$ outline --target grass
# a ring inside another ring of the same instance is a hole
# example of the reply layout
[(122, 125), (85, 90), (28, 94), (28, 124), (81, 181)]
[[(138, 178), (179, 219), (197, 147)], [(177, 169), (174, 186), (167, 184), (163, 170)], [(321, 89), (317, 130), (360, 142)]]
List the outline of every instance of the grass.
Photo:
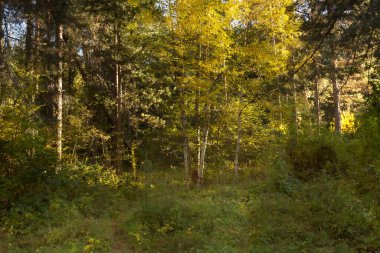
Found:
[(252, 180), (247, 179), (236, 183), (227, 180), (211, 183), (199, 190), (195, 189), (187, 190), (180, 173), (172, 170), (165, 172), (151, 172), (141, 176), (141, 185), (126, 192), (105, 187), (85, 189), (70, 201), (59, 198), (53, 198), (39, 211), (20, 207), (9, 214), (0, 230), (0, 252), (20, 253), (25, 252), (167, 252), (348, 252), (378, 252), (380, 245), (378, 241), (380, 237), (379, 220), (379, 207), (375, 196), (367, 196), (363, 199), (346, 180), (324, 177), (308, 182), (302, 182), (288, 175), (279, 176), (270, 179), (263, 177)]

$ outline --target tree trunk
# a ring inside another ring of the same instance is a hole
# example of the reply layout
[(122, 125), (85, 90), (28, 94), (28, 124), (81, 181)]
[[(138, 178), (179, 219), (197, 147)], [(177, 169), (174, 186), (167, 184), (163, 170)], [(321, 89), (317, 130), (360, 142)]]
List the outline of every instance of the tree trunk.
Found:
[(197, 181), (200, 175), (199, 172), (201, 168), (201, 149), (202, 151), (201, 144), (201, 134), (200, 117), (199, 108), (200, 92), (199, 87), (198, 87), (196, 95), (195, 114), (195, 124), (197, 131), (197, 137), (196, 141), (197, 151)]
[[(5, 46), (3, 24), (4, 8), (4, 4), (3, 0), (0, 0), (0, 78), (3, 79), (1, 73), (4, 72), (5, 67), (4, 64), (4, 58), (5, 52), (4, 48)], [(2, 103), (4, 96), (5, 92), (5, 88), (4, 83), (1, 79), (0, 84), (0, 104)]]
[(335, 49), (333, 45), (332, 47), (331, 66), (331, 78), (333, 89), (334, 110), (334, 120), (335, 132), (339, 134), (342, 132), (341, 123), (341, 119), (340, 98), (340, 91), (337, 78), (337, 61), (335, 53)]
[[(40, 22), (37, 17), (35, 20), (35, 25), (34, 42), (34, 47), (33, 52), (34, 56), (33, 63), (36, 68), (37, 68), (39, 57), (39, 49), (41, 45), (41, 31)], [(38, 86), (37, 89), (38, 91)]]
[(319, 90), (319, 86), (320, 76), (317, 64), (315, 64), (316, 73), (314, 83), (314, 98), (315, 114), (316, 118), (317, 132), (319, 136), (320, 134), (320, 107)]
[(137, 146), (137, 144), (132, 141), (131, 150), (131, 161), (133, 174), (133, 178), (136, 179), (137, 179), (137, 162), (136, 151), (135, 153)]
[(61, 161), (62, 157), (62, 141), (63, 117), (62, 112), (63, 114), (63, 31), (63, 26), (60, 22), (59, 24), (58, 22), (57, 27), (56, 43), (58, 55), (58, 71), (57, 94), (57, 146), (58, 160)]
[(4, 17), (4, 1), (2, 0), (0, 0), (0, 72), (4, 67), (4, 47), (5, 47), (3, 23)]
[(297, 145), (298, 139), (298, 121), (297, 102), (297, 92), (296, 81), (294, 77), (293, 78), (292, 82), (293, 102), (293, 111), (292, 115), (291, 132), (291, 146), (294, 147)]
[[(223, 74), (224, 91), (225, 95), (224, 93), (225, 97), (225, 102), (227, 105), (228, 101), (228, 89), (227, 76), (225, 71)], [(224, 58), (223, 67), (226, 68), (226, 58)]]
[(282, 105), (282, 101), (281, 92), (279, 89), (278, 97), (279, 113), (279, 120), (281, 124), (283, 120)]
[(183, 145), (184, 165), (186, 181), (188, 186), (190, 185), (190, 175), (189, 170), (190, 172), (189, 150), (189, 144), (187, 132), (187, 121), (185, 109), (185, 102), (184, 93), (182, 90), (181, 95), (181, 119), (182, 125)]
[(122, 118), (121, 114), (122, 112), (122, 89), (120, 81), (120, 67), (118, 63), (117, 64), (118, 58), (118, 49), (120, 36), (119, 35), (119, 29), (118, 24), (115, 24), (115, 49), (116, 47), (115, 56), (115, 77), (116, 99), (116, 153), (116, 158), (115, 165), (118, 172), (122, 171), (123, 167), (123, 147)]
[(197, 187), (200, 188), (203, 178), (205, 163), (206, 151), (208, 143), (209, 128), (210, 116), (210, 106), (208, 105), (205, 106), (206, 116), (206, 121), (205, 125), (203, 138), (201, 146), (200, 166), (199, 167), (198, 174)]
[(237, 132), (236, 147), (235, 154), (234, 167), (235, 179), (239, 178), (238, 177), (239, 169), (239, 158), (240, 148), (241, 136), (242, 118), (243, 109), (241, 108), (242, 100), (242, 94), (240, 91), (239, 96), (239, 103), (237, 123), (238, 123)]
[[(26, 27), (26, 31), (25, 54), (25, 64), (26, 68), (28, 71), (31, 70), (32, 57), (33, 45), (33, 29), (34, 31), (33, 25), (33, 21), (31, 16), (29, 13), (29, 16), (27, 18)], [(29, 1), (28, 6), (30, 13), (33, 6), (33, 1)]]

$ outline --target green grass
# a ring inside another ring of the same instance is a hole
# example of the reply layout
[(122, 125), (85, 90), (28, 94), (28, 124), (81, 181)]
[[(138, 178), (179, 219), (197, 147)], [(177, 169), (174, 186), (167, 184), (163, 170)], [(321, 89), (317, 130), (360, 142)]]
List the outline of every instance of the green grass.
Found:
[(227, 179), (209, 183), (201, 189), (187, 189), (182, 178), (182, 174), (172, 170), (165, 172), (152, 172), (142, 175), (140, 184), (126, 191), (105, 187), (93, 187), (85, 188), (70, 201), (57, 197), (53, 198), (40, 210), (19, 207), (8, 215), (0, 229), (0, 252), (151, 252), (342, 252), (375, 252), (380, 249), (379, 239), (379, 207), (375, 195), (362, 198), (346, 180), (324, 177), (308, 182), (302, 182), (290, 176), (282, 176), (241, 181), (237, 183)]

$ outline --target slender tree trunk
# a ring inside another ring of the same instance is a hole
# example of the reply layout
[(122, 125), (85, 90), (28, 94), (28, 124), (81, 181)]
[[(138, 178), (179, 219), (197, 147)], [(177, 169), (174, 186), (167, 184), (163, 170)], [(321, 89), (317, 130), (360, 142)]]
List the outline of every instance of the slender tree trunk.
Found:
[(202, 151), (201, 142), (201, 135), (200, 116), (199, 109), (200, 91), (198, 86), (196, 97), (195, 112), (195, 123), (197, 131), (196, 137), (197, 136), (196, 142), (197, 150), (197, 173), (199, 179), (199, 172), (201, 168), (201, 149)]
[(135, 153), (137, 146), (137, 144), (132, 141), (131, 150), (131, 161), (133, 173), (133, 178), (136, 179), (137, 179), (137, 162), (136, 151)]
[[(197, 183), (198, 181), (200, 176), (201, 164), (201, 155), (202, 151), (201, 142), (201, 133), (200, 114), (199, 110), (200, 102), (200, 96), (201, 94), (199, 84), (196, 91), (195, 108), (195, 125), (197, 133), (196, 134), (197, 157)], [(200, 44), (199, 47), (199, 62), (203, 61), (202, 60), (202, 44)], [(202, 23), (201, 26), (202, 28)]]
[(203, 179), (205, 164), (206, 151), (208, 143), (209, 128), (210, 116), (210, 106), (208, 105), (205, 106), (206, 116), (206, 121), (205, 125), (203, 138), (201, 146), (200, 166), (198, 171), (198, 175), (197, 186), (199, 189), (200, 187)]
[[(33, 55), (33, 35), (34, 27), (33, 20), (31, 16), (31, 10), (33, 6), (33, 2), (29, 0), (28, 8), (30, 13), (29, 14), (27, 18), (26, 27), (26, 32), (25, 53), (25, 67), (28, 72), (33, 70), (33, 63), (32, 59)], [(35, 85), (33, 89), (31, 96), (32, 103), (34, 104), (36, 99), (36, 92), (37, 90)], [(32, 82), (32, 85), (34, 85), (34, 82)]]
[(57, 94), (57, 148), (58, 158), (60, 162), (62, 158), (62, 143), (63, 139), (62, 135), (63, 123), (63, 35), (64, 31), (62, 23), (58, 23), (57, 26), (56, 44), (58, 53), (58, 71)]
[(242, 116), (243, 110), (241, 107), (242, 94), (240, 92), (239, 97), (239, 108), (237, 122), (238, 120), (237, 134), (236, 147), (235, 156), (234, 167), (235, 179), (239, 178), (238, 177), (239, 169), (239, 160), (240, 148), (241, 136), (242, 120)]
[(297, 90), (296, 81), (293, 75), (292, 85), (292, 89), (293, 97), (292, 95), (293, 101), (293, 112), (292, 116), (291, 133), (291, 143), (292, 147), (295, 147), (297, 145), (298, 139), (298, 121), (297, 102)]
[[(45, 92), (40, 93), (39, 104), (43, 106), (43, 110), (41, 112), (46, 120), (47, 123), (54, 127), (56, 126), (57, 118), (57, 112), (56, 108), (57, 100), (57, 85), (58, 77), (53, 70), (58, 69), (58, 59), (57, 53), (50, 50), (55, 47), (58, 48), (58, 43), (53, 44), (53, 41), (58, 42), (58, 24), (54, 24), (53, 10), (48, 9), (47, 15), (42, 26), (45, 33), (41, 38), (44, 45), (42, 49), (46, 52), (42, 54), (44, 57), (43, 61), (45, 66), (41, 70), (42, 74), (43, 86), (43, 91)], [(42, 6), (42, 2), (38, 1), (39, 6)], [(56, 62), (57, 67), (53, 65), (52, 62)], [(42, 37), (46, 37), (43, 40)]]
[(0, 0), (0, 72), (4, 67), (4, 57), (5, 39), (3, 25), (5, 24), (3, 23), (4, 17), (4, 1), (2, 0)]
[(182, 127), (183, 143), (183, 147), (184, 165), (186, 181), (188, 186), (190, 185), (190, 165), (189, 156), (190, 158), (189, 151), (189, 141), (187, 133), (187, 121), (185, 109), (185, 100), (184, 93), (185, 92), (181, 91), (181, 119)]
[[(228, 102), (228, 88), (227, 77), (226, 72), (224, 72), (223, 77), (224, 86), (225, 100), (226, 105)], [(226, 60), (225, 58), (223, 64), (224, 68), (226, 68)]]
[(39, 49), (41, 45), (41, 31), (40, 22), (37, 17), (35, 20), (35, 25), (34, 42), (34, 47), (33, 51), (34, 56), (33, 63), (35, 66), (36, 67), (38, 63), (39, 57)]
[[(3, 27), (4, 9), (4, 4), (3, 0), (0, 0), (0, 78), (2, 78), (2, 77), (1, 73), (3, 72), (5, 68), (4, 63), (4, 57), (5, 53), (4, 46), (5, 48), (4, 33)], [(5, 92), (5, 88), (3, 82), (4, 81), (0, 81), (0, 104), (2, 103), (4, 96)]]
[(315, 64), (316, 73), (314, 83), (314, 97), (315, 115), (316, 119), (317, 131), (318, 135), (320, 135), (320, 107), (319, 90), (319, 86), (320, 76), (317, 64)]
[(123, 147), (122, 118), (121, 113), (122, 115), (122, 89), (120, 81), (120, 67), (118, 63), (117, 64), (118, 58), (118, 49), (120, 37), (119, 34), (119, 29), (118, 24), (115, 24), (115, 49), (116, 47), (115, 56), (115, 61), (116, 59), (115, 68), (115, 77), (116, 99), (116, 153), (116, 168), (119, 172), (122, 171), (123, 167)]
[(337, 61), (335, 53), (335, 49), (333, 45), (332, 47), (331, 66), (331, 78), (333, 89), (334, 110), (334, 120), (335, 132), (339, 134), (342, 132), (341, 123), (341, 119), (340, 98), (340, 91), (337, 78)]
[[(25, 58), (25, 64), (26, 68), (28, 71), (31, 70), (32, 59), (33, 45), (33, 31), (34, 29), (33, 20), (30, 14), (29, 13), (26, 24), (26, 34), (25, 53), (26, 51)], [(31, 0), (28, 5), (28, 9), (31, 9), (33, 5), (33, 3)]]
[(282, 106), (282, 99), (280, 90), (279, 89), (278, 97), (279, 113), (279, 119), (282, 124), (283, 119)]

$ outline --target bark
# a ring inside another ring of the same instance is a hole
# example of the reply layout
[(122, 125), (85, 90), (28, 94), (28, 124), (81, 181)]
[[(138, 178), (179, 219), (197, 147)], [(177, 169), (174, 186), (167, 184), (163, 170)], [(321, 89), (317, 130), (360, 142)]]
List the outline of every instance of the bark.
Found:
[(279, 113), (279, 119), (282, 124), (283, 118), (282, 107), (282, 103), (281, 92), (279, 91), (278, 97)]
[(3, 21), (4, 17), (4, 1), (2, 0), (0, 0), (0, 69), (1, 71), (4, 67), (4, 47), (5, 43), (4, 38)]
[(137, 147), (136, 143), (132, 143), (131, 148), (131, 161), (133, 173), (133, 178), (136, 179), (137, 179), (137, 161), (136, 152), (135, 152)]
[[(227, 105), (228, 101), (228, 90), (227, 75), (225, 72), (223, 75), (224, 90), (225, 96), (225, 102)], [(226, 67), (226, 59), (224, 59), (223, 66), (225, 69)]]
[(183, 145), (183, 150), (184, 162), (184, 166), (186, 179), (188, 186), (190, 183), (190, 175), (189, 170), (190, 172), (189, 152), (189, 141), (187, 133), (187, 119), (185, 110), (185, 106), (184, 93), (182, 90), (181, 95), (181, 121), (182, 125)]
[(320, 76), (317, 64), (315, 64), (316, 73), (314, 83), (314, 99), (315, 113), (317, 129), (318, 135), (320, 135), (320, 107), (319, 90), (319, 86)]
[(298, 139), (298, 121), (297, 102), (297, 92), (296, 81), (294, 77), (293, 76), (292, 85), (292, 89), (293, 97), (292, 95), (293, 101), (292, 100), (293, 106), (292, 122), (291, 131), (291, 143), (292, 147), (295, 147), (297, 145)]
[(203, 137), (201, 145), (201, 149), (200, 164), (199, 168), (198, 173), (197, 187), (200, 188), (203, 178), (205, 163), (206, 151), (208, 143), (209, 128), (210, 116), (210, 106), (208, 105), (205, 106), (206, 116), (206, 122), (205, 124)]
[[(201, 169), (201, 152), (202, 154), (201, 147), (201, 135), (200, 116), (199, 108), (200, 100), (200, 89), (199, 85), (198, 85), (196, 93), (195, 106), (195, 126), (197, 130), (197, 137), (196, 141), (197, 151), (197, 181), (196, 179), (197, 183), (200, 175), (199, 172)], [(199, 47), (199, 60), (201, 63), (202, 59), (202, 44), (200, 44)]]
[[(47, 120), (48, 123), (52, 125), (56, 124), (57, 119), (57, 115), (55, 107), (57, 102), (57, 85), (58, 81), (57, 76), (54, 75), (54, 64), (48, 64), (54, 62), (58, 63), (57, 54), (51, 50), (45, 50), (54, 48), (53, 40), (55, 39), (58, 43), (58, 34), (57, 31), (58, 26), (54, 24), (52, 10), (49, 9), (44, 25), (46, 29), (46, 47), (43, 49), (47, 52), (41, 55), (45, 55), (44, 60), (46, 64), (46, 68), (43, 69), (43, 74), (44, 85), (43, 90), (45, 91), (40, 94), (39, 101), (43, 108), (42, 113)], [(59, 47), (57, 42), (55, 47)], [(55, 67), (58, 69), (58, 66)]]
[(335, 49), (332, 45), (331, 67), (331, 78), (333, 89), (334, 110), (334, 120), (335, 132), (339, 134), (342, 132), (341, 123), (341, 119), (340, 98), (340, 91), (337, 78), (337, 61), (335, 53)]
[(58, 70), (57, 93), (57, 148), (58, 158), (60, 162), (62, 158), (62, 141), (63, 117), (62, 112), (63, 114), (63, 35), (64, 31), (63, 26), (62, 24), (58, 22), (57, 27), (56, 44), (58, 55)]
[(241, 136), (242, 120), (242, 116), (243, 110), (241, 107), (242, 94), (240, 92), (239, 105), (238, 120), (237, 118), (238, 124), (237, 132), (236, 149), (235, 154), (234, 167), (235, 179), (239, 178), (238, 177), (239, 169), (239, 160), (240, 148)]
[(117, 64), (118, 52), (119, 41), (120, 39), (119, 32), (119, 28), (117, 24), (115, 24), (115, 46), (116, 50), (115, 55), (116, 60), (115, 67), (115, 79), (116, 97), (117, 101), (116, 102), (116, 159), (115, 164), (116, 168), (118, 171), (122, 171), (123, 167), (123, 143), (122, 120), (122, 89), (120, 81), (120, 67), (118, 63)]
[[(25, 65), (27, 70), (30, 70), (31, 68), (32, 59), (33, 45), (33, 32), (34, 28), (33, 21), (31, 17), (31, 15), (29, 15), (27, 19), (26, 26), (26, 34), (25, 53), (26, 51), (25, 58)], [(28, 8), (30, 11), (31, 7), (32, 9), (33, 3), (31, 0), (28, 4)]]
[[(4, 63), (4, 52), (5, 54), (4, 45), (5, 44), (4, 37), (3, 22), (4, 8), (4, 4), (3, 0), (0, 0), (0, 78), (2, 78), (1, 74), (5, 68)], [(0, 104), (2, 103), (5, 92), (5, 88), (2, 79), (0, 82)]]
[(195, 113), (195, 124), (197, 131), (197, 138), (196, 142), (197, 150), (197, 176), (198, 174), (197, 181), (200, 174), (199, 173), (199, 172), (201, 168), (201, 130), (200, 121), (199, 116), (200, 118), (199, 111), (199, 107), (200, 93), (199, 86), (197, 92), (196, 96)]
[[(38, 65), (39, 55), (39, 49), (41, 45), (41, 31), (40, 22), (36, 17), (35, 21), (35, 25), (34, 40), (34, 50), (33, 54), (34, 54), (33, 64), (36, 66)], [(37, 85), (37, 89), (38, 91), (38, 87)]]

